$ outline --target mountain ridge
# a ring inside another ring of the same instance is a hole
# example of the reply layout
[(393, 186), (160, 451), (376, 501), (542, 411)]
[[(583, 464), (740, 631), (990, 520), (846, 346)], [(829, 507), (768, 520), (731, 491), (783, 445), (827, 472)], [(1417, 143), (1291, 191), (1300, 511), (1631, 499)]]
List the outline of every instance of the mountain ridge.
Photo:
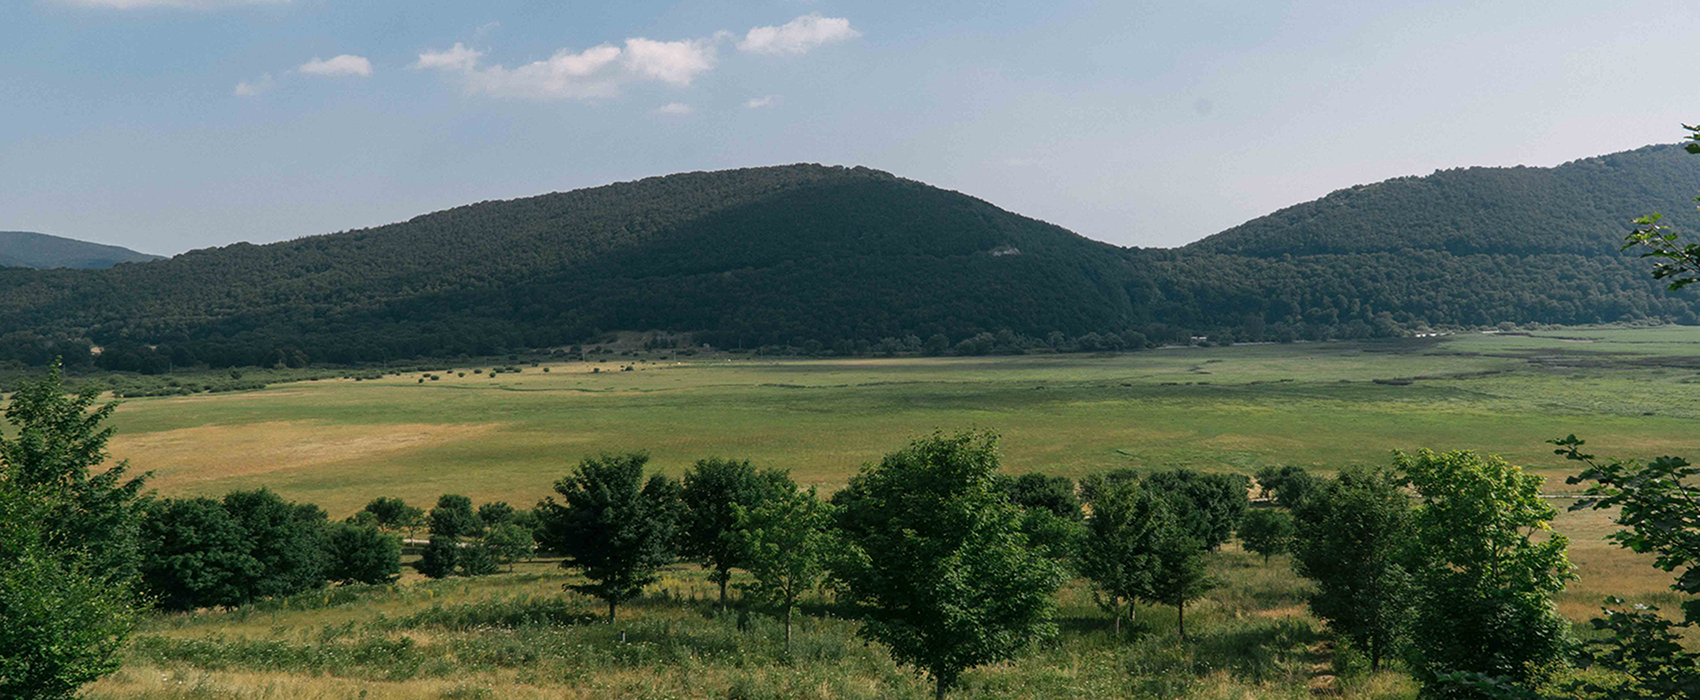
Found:
[(919, 340), (939, 336), (962, 352), (1016, 352), (1031, 348), (1109, 349), (1210, 336), (1220, 341), (1387, 337), (1426, 327), (1530, 323), (1588, 323), (1646, 319), (1700, 323), (1695, 302), (1660, 289), (1637, 259), (1614, 251), (1629, 218), (1681, 199), (1690, 206), (1667, 219), (1686, 227), (1700, 221), (1688, 200), (1700, 186), (1700, 158), (1676, 158), (1671, 146), (1656, 146), (1544, 168), (1468, 168), (1353, 187), (1272, 213), (1179, 249), (1123, 248), (1003, 210), (984, 200), (873, 169), (805, 164), (669, 175), (516, 199), (472, 203), (380, 226), (259, 245), (240, 243), (107, 270), (0, 270), (0, 328), (25, 329), (0, 337), (0, 360), (31, 362), (94, 342), (110, 349), (98, 359), (116, 369), (155, 370), (175, 364), (244, 365), (303, 355), (317, 362), (350, 363), (433, 356), (485, 355), (587, 342), (615, 329), (685, 334), (720, 347), (850, 353), (915, 348)]
[(108, 268), (120, 263), (147, 262), (164, 258), (113, 245), (101, 244), (28, 231), (0, 231), (0, 267), (98, 269)]

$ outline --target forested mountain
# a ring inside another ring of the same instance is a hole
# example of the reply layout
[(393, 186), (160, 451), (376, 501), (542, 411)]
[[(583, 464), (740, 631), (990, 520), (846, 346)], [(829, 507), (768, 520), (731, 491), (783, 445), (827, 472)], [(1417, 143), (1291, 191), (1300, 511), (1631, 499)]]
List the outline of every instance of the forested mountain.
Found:
[(1671, 144), (1574, 161), (1552, 168), (1465, 168), (1353, 187), (1258, 218), (1175, 251), (1169, 266), (1178, 280), (1209, 280), (1208, 289), (1190, 289), (1219, 303), (1179, 304), (1194, 307), (1247, 305), (1250, 312), (1270, 318), (1300, 310), (1310, 322), (1324, 322), (1336, 312), (1362, 318), (1364, 309), (1388, 313), (1400, 324), (1488, 325), (1502, 321), (1580, 324), (1655, 318), (1684, 323), (1698, 323), (1693, 294), (1669, 293), (1649, 277), (1649, 265), (1620, 248), (1634, 218), (1657, 211), (1680, 232), (1700, 233), (1700, 215), (1693, 200), (1700, 191), (1700, 159)]
[(1528, 255), (1559, 253), (1615, 257), (1632, 219), (1655, 211), (1667, 216), (1667, 222), (1692, 231), (1700, 230), (1700, 217), (1693, 200), (1700, 191), (1700, 160), (1674, 144), (1573, 161), (1553, 168), (1464, 168), (1440, 171), (1425, 177), (1405, 177), (1340, 190), (1318, 200), (1291, 206), (1191, 244), (1185, 250), (1264, 257), (1433, 250), (1462, 255), (1486, 253)]
[(684, 332), (715, 346), (847, 353), (944, 343), (962, 352), (1020, 351), (1025, 345), (1094, 350), (1212, 335), (1221, 341), (1396, 335), (1418, 327), (1516, 322), (1579, 323), (1655, 318), (1694, 323), (1696, 310), (1686, 295), (1663, 292), (1639, 261), (1615, 250), (1630, 217), (1660, 209), (1686, 228), (1700, 222), (1688, 200), (1700, 189), (1700, 157), (1685, 157), (1677, 147), (1652, 147), (1552, 168), (1472, 168), (1357, 187), (1274, 213), (1178, 250), (1128, 249), (1100, 243), (970, 197), (868, 169), (800, 165), (675, 175), (522, 199), (472, 204), (395, 224), (260, 246), (245, 244), (193, 251), (168, 260), (96, 271), (0, 269), (0, 359), (42, 363), (58, 353), (86, 362), (90, 343), (106, 348), (98, 361), (113, 368), (155, 371), (177, 364), (244, 365), (302, 361), (346, 363), (426, 356), (481, 355), (586, 342), (614, 329)]
[(124, 262), (144, 262), (161, 259), (157, 256), (141, 253), (122, 247), (92, 243), (32, 232), (14, 231), (0, 231), (0, 267), (55, 268), (73, 268), (84, 269), (107, 268)]

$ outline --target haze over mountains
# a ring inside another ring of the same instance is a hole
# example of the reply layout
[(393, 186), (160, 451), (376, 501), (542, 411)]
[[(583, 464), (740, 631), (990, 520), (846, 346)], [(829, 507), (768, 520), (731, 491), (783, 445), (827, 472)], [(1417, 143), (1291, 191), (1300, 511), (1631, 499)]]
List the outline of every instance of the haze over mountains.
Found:
[(0, 231), (0, 267), (57, 268), (99, 269), (127, 262), (144, 262), (162, 259), (158, 256), (137, 252), (123, 247), (92, 243), (39, 233), (18, 231)]
[(684, 332), (715, 346), (851, 353), (908, 347), (937, 336), (963, 352), (1015, 351), (1031, 345), (1094, 349), (1186, 340), (1197, 335), (1242, 341), (1388, 336), (1424, 327), (1535, 322), (1569, 324), (1652, 319), (1699, 322), (1691, 295), (1667, 293), (1649, 277), (1645, 263), (1617, 249), (1631, 217), (1657, 210), (1686, 231), (1700, 229), (1692, 198), (1700, 189), (1700, 159), (1674, 146), (1655, 146), (1546, 168), (1469, 168), (1351, 188), (1279, 211), (1179, 249), (1123, 249), (999, 209), (990, 203), (870, 169), (799, 165), (674, 175), (529, 198), (472, 204), (389, 225), (266, 245), (236, 244), (108, 270), (0, 269), (0, 359), (42, 363), (57, 354), (86, 359), (89, 342), (107, 347), (99, 361), (114, 368), (153, 371), (176, 364), (247, 365), (304, 355), (312, 361), (344, 363), (424, 356), (483, 355), (585, 342), (613, 329)]

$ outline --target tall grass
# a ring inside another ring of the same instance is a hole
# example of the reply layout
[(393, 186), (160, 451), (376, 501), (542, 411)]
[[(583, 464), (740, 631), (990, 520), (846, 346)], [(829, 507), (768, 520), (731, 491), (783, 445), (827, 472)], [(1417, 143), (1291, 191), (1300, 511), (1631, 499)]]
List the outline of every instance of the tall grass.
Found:
[[(223, 612), (159, 616), (150, 620), (128, 649), (126, 669), (89, 689), (86, 700), (266, 699), (381, 700), (408, 698), (561, 698), (595, 700), (622, 698), (929, 698), (931, 685), (908, 669), (895, 665), (883, 648), (857, 637), (858, 626), (825, 598), (810, 601), (787, 651), (780, 621), (760, 608), (718, 611), (713, 588), (693, 566), (673, 569), (615, 625), (604, 624), (595, 600), (560, 590), (570, 576), (537, 563), (516, 574), (388, 587), (352, 587), (311, 593)], [(1222, 587), (1189, 611), (1190, 642), (1177, 640), (1173, 609), (1141, 606), (1118, 636), (1083, 582), (1073, 582), (1060, 593), (1061, 634), (1009, 663), (978, 668), (965, 676), (956, 698), (1301, 698), (1319, 691), (1350, 698), (1412, 698), (1411, 683), (1395, 671), (1372, 676), (1359, 669), (1335, 670), (1330, 640), (1303, 610), (1304, 585), (1278, 557), (1271, 565), (1231, 549), (1211, 557)]]

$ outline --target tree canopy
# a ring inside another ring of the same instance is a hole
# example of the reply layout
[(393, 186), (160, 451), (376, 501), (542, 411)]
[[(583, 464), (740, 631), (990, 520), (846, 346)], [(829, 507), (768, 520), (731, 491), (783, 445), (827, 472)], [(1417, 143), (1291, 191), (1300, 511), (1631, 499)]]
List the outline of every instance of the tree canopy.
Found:
[(913, 440), (910, 445), (861, 470), (833, 500), (841, 508), (839, 522), (847, 552), (834, 566), (846, 597), (864, 608), (863, 636), (887, 646), (896, 660), (926, 672), (933, 679), (937, 696), (942, 698), (968, 668), (1007, 659), (1029, 644), (1056, 634), (1054, 594), (1064, 578), (1059, 565), (1028, 547), (1017, 510), (999, 487), (996, 437), (986, 433), (938, 434)]

